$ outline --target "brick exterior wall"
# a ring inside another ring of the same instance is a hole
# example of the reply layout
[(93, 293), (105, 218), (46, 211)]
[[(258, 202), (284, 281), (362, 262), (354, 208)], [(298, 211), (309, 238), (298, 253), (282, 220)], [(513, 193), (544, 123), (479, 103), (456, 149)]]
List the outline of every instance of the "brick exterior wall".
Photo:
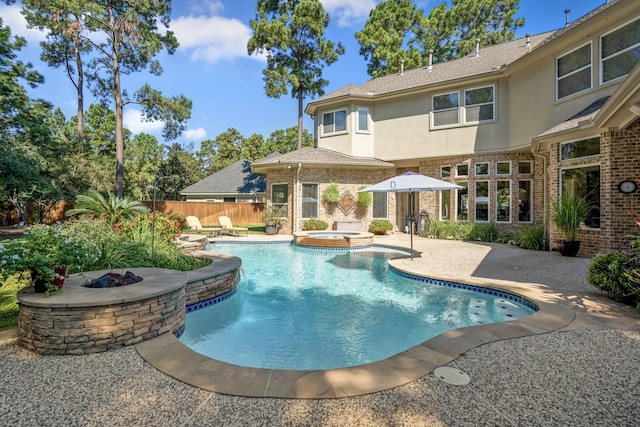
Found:
[[(592, 256), (613, 249), (626, 250), (629, 246), (629, 242), (626, 236), (636, 228), (634, 220), (630, 212), (640, 212), (640, 191), (630, 194), (623, 194), (618, 189), (618, 184), (624, 180), (635, 180), (640, 178), (640, 122), (636, 121), (632, 126), (626, 129), (608, 131), (600, 134), (600, 155), (568, 160), (560, 162), (559, 158), (560, 142), (550, 144), (548, 184), (550, 201), (559, 196), (560, 190), (560, 172), (561, 168), (591, 165), (600, 165), (600, 187), (601, 191), (600, 210), (600, 229), (583, 229), (580, 233), (581, 247), (578, 255), (585, 256)], [(550, 239), (552, 243), (561, 238), (554, 224), (549, 224), (549, 231)]]

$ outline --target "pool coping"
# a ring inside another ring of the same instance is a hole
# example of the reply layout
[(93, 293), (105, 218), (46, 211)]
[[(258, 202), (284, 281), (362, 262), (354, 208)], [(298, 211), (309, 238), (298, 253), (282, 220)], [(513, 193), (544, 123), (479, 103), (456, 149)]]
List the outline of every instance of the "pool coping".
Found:
[(388, 260), (392, 267), (412, 275), (490, 288), (522, 296), (534, 302), (539, 308), (537, 312), (527, 317), (504, 322), (472, 326), (453, 330), (436, 336), (418, 345), (384, 360), (353, 367), (324, 370), (290, 370), (251, 368), (234, 365), (207, 357), (192, 350), (183, 344), (171, 333), (134, 345), (140, 356), (161, 372), (185, 383), (210, 391), (236, 396), (309, 399), (342, 398), (364, 395), (394, 388), (414, 381), (430, 373), (436, 368), (451, 362), (473, 348), (496, 341), (552, 332), (569, 325), (575, 319), (575, 313), (569, 308), (557, 303), (556, 296), (543, 286), (471, 277), (460, 277), (430, 274), (426, 275), (417, 268), (413, 269), (401, 259)]

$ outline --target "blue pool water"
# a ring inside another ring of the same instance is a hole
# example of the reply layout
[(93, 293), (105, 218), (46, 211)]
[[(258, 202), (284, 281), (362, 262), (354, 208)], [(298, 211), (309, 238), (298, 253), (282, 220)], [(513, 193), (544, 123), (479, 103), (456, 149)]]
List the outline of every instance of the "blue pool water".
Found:
[(233, 254), (242, 259), (244, 277), (235, 294), (219, 303), (187, 314), (185, 331), (179, 340), (194, 350), (211, 358), (246, 367), (301, 370), (346, 367), (382, 360), (410, 348), (446, 331), (476, 324), (498, 322), (524, 317), (534, 312), (534, 307), (511, 300), (508, 294), (489, 295), (469, 290), (431, 284), (405, 277), (388, 269), (387, 257), (399, 255), (383, 248), (358, 251), (309, 249), (286, 244), (238, 245), (215, 244), (212, 251)]

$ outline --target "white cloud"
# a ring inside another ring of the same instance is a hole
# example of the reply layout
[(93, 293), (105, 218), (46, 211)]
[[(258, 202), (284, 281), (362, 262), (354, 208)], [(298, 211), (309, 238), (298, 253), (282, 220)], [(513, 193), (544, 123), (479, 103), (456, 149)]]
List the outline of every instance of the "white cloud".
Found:
[(164, 126), (164, 123), (160, 121), (147, 122), (142, 120), (142, 112), (133, 108), (127, 108), (124, 112), (123, 121), (126, 128), (134, 134), (144, 133), (153, 134), (160, 132)]
[(18, 35), (24, 37), (27, 41), (29, 46), (36, 45), (41, 41), (45, 41), (47, 32), (36, 29), (29, 29), (27, 26), (27, 22), (20, 12), (21, 7), (16, 5), (6, 6), (0, 7), (0, 16), (3, 21), (3, 25), (10, 27), (13, 35)]
[(171, 26), (180, 44), (180, 49), (190, 52), (190, 58), (194, 61), (203, 60), (210, 63), (214, 63), (224, 60), (232, 60), (239, 57), (247, 59), (247, 43), (251, 35), (250, 28), (237, 19), (217, 16), (186, 16), (172, 20)]
[(350, 27), (367, 19), (371, 10), (375, 8), (377, 2), (374, 0), (321, 0), (322, 4), (333, 20), (337, 17), (338, 27)]
[(183, 134), (183, 137), (188, 140), (201, 140), (206, 136), (206, 132), (204, 128), (200, 127), (196, 128), (198, 129), (190, 129), (186, 130)]

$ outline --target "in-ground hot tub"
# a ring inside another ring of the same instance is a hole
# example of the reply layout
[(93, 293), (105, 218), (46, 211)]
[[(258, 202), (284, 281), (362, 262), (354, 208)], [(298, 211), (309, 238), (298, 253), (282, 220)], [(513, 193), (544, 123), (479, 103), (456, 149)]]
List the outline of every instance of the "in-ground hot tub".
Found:
[(296, 245), (314, 247), (322, 247), (326, 248), (337, 247), (343, 247), (347, 248), (354, 247), (363, 247), (373, 245), (373, 234), (368, 232), (338, 231), (304, 231), (294, 233), (294, 241)]

